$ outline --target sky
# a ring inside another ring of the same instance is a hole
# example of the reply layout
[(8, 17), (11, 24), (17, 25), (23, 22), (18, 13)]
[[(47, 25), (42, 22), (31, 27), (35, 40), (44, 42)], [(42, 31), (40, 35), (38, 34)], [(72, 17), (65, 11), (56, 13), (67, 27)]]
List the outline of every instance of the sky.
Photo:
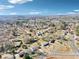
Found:
[(75, 14), (79, 14), (79, 0), (0, 0), (0, 15), (62, 15)]

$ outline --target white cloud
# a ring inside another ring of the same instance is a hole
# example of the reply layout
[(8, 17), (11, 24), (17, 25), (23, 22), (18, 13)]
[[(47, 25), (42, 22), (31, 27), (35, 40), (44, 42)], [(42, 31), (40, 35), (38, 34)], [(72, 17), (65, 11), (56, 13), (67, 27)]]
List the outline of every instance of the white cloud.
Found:
[(77, 10), (73, 10), (69, 12), (62, 13), (58, 13), (55, 15), (74, 15), (79, 14), (79, 9), (75, 9)]
[(0, 5), (0, 11), (2, 11), (8, 9), (14, 8), (14, 6), (12, 5)]
[(14, 6), (12, 5), (8, 5), (7, 8), (14, 8)]
[(56, 13), (58, 14), (54, 14), (57, 15), (65, 15), (62, 13)]
[(41, 14), (41, 12), (33, 11), (34, 12), (29, 12), (30, 15), (36, 15)]
[(8, 0), (9, 3), (14, 4), (23, 4), (24, 3), (34, 1), (32, 0)]
[(65, 13), (58, 13), (55, 15), (74, 15), (79, 13), (73, 12), (67, 12)]
[(16, 12), (12, 12), (12, 13), (9, 14), (11, 15), (17, 15), (17, 13)]
[(79, 12), (79, 8), (78, 10), (74, 10), (75, 12)]
[(65, 14), (77, 14), (74, 12), (68, 12)]

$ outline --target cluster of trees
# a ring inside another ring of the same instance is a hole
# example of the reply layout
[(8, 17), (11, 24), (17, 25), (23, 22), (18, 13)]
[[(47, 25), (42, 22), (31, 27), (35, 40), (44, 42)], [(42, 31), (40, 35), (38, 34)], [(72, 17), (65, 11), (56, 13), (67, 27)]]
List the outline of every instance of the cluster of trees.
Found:
[(78, 35), (79, 37), (79, 26), (77, 26), (76, 29), (76, 35)]

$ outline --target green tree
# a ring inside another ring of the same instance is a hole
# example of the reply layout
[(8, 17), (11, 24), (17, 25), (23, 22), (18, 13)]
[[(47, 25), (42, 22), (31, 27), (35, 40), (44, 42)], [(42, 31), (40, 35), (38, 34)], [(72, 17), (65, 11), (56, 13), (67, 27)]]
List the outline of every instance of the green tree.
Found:
[(79, 37), (79, 26), (77, 26), (76, 29), (76, 35), (78, 35)]
[(33, 58), (29, 56), (30, 55), (26, 53), (24, 57), (24, 59), (33, 59)]
[(16, 59), (15, 54), (15, 50), (13, 48), (12, 53), (13, 55), (13, 59)]

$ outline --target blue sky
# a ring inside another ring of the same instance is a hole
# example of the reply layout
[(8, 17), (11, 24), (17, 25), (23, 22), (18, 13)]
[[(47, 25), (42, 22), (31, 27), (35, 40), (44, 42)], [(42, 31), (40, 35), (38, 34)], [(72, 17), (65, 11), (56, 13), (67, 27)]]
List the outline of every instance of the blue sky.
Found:
[(61, 15), (64, 14), (62, 15), (67, 14), (79, 14), (79, 0), (0, 0), (0, 15)]

